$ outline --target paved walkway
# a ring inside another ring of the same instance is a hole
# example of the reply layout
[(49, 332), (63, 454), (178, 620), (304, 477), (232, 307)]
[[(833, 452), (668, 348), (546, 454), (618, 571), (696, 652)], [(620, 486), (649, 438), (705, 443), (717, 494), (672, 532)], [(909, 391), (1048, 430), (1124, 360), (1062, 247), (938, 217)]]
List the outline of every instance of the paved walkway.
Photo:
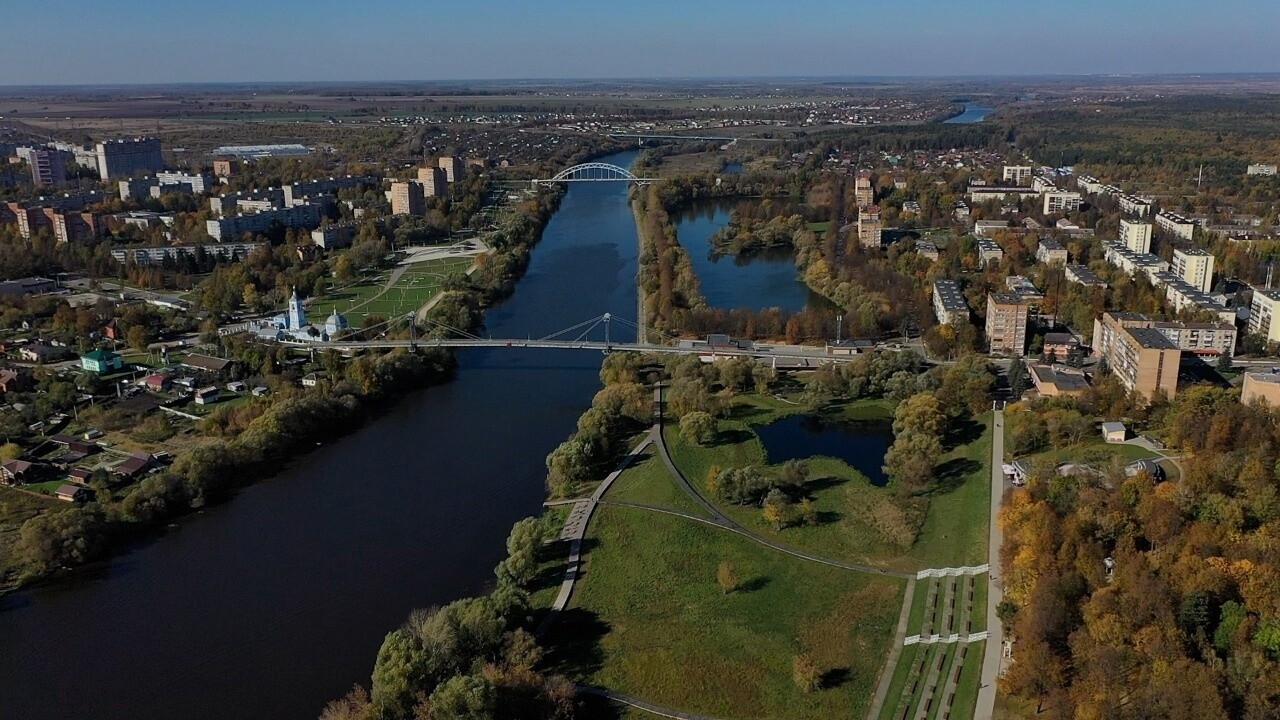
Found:
[(882, 667), (880, 679), (870, 707), (867, 714), (867, 720), (876, 720), (880, 715), (884, 703), (887, 697), (897, 665), (898, 660), (903, 648), (909, 621), (913, 598), (917, 583), (913, 578), (907, 581), (904, 599), (894, 637), (886, 661)]
[(713, 717), (683, 712), (653, 704), (626, 694), (613, 691), (603, 687), (578, 685), (575, 689), (579, 692), (599, 696), (664, 717), (682, 720), (719, 720)]
[(996, 684), (1001, 664), (1003, 629), (995, 609), (1003, 598), (1000, 552), (1003, 540), (1002, 533), (998, 525), (997, 518), (1004, 491), (1005, 480), (1002, 467), (1004, 455), (1004, 427), (1002, 406), (993, 413), (994, 428), (992, 446), (988, 563), (990, 567), (987, 609), (987, 626), (990, 636), (987, 640), (983, 658), (980, 685), (975, 713), (976, 720), (989, 720), (993, 717), (996, 692)]
[(581, 557), (581, 544), (590, 520), (602, 497), (617, 477), (630, 465), (632, 461), (652, 443), (652, 437), (647, 437), (623, 459), (619, 465), (596, 489), (589, 498), (575, 502), (559, 539), (571, 541), (565, 577), (547, 616), (537, 629), (537, 636), (543, 635), (557, 619), (569, 602), (577, 580), (580, 575)]

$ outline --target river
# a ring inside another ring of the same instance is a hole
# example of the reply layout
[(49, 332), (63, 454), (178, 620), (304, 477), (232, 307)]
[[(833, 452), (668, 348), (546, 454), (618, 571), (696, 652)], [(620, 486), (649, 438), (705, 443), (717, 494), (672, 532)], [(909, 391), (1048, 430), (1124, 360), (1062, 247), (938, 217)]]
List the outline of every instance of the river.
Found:
[(987, 116), (995, 111), (995, 108), (985, 106), (975, 103), (965, 103), (965, 109), (963, 113), (945, 120), (943, 124), (962, 124), (975, 123), (984, 120)]
[[(315, 718), (325, 703), (368, 679), (381, 639), (414, 609), (486, 591), (513, 521), (538, 512), (544, 496), (544, 457), (571, 432), (598, 387), (599, 355), (587, 351), (469, 350), (459, 354), (460, 371), (451, 383), (412, 394), (367, 426), (290, 464), (279, 476), (248, 488), (226, 503), (181, 519), (160, 538), (47, 586), (0, 599), (0, 718), (183, 718), (189, 720), (236, 718)], [(637, 241), (624, 183), (573, 184), (551, 220), (512, 299), (487, 313), (486, 330), (495, 336), (542, 336), (607, 311), (634, 320)], [(628, 151), (600, 160), (627, 167), (636, 155)]]

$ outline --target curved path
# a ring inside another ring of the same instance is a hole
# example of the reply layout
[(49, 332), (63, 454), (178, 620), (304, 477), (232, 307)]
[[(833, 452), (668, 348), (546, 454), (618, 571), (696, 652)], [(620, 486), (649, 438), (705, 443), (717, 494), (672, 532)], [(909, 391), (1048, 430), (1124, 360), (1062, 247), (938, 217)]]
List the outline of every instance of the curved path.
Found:
[(598, 696), (661, 716), (681, 720), (719, 720), (711, 716), (699, 715), (676, 710), (653, 704), (632, 696), (596, 686), (589, 686), (577, 685), (576, 690), (580, 692)]
[(652, 441), (668, 470), (683, 490), (702, 506), (712, 517), (715, 524), (743, 535), (758, 543), (802, 559), (851, 570), (906, 579), (914, 579), (917, 574), (890, 570), (866, 564), (848, 562), (820, 555), (796, 548), (761, 535), (744, 527), (726, 515), (704, 497), (690, 482), (674, 463), (667, 448), (660, 424), (656, 424), (649, 433)]

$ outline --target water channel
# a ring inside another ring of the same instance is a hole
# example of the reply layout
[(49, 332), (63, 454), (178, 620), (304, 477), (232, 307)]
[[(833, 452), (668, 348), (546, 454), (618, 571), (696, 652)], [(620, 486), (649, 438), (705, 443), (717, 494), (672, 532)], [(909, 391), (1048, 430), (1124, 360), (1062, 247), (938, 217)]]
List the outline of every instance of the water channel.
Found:
[[(352, 434), (299, 459), (277, 477), (248, 488), (227, 503), (183, 519), (157, 539), (67, 580), (0, 600), (0, 718), (182, 718), (189, 720), (236, 718), (315, 718), (325, 702), (368, 680), (382, 636), (402, 622), (412, 608), (440, 604), (487, 589), (512, 522), (538, 512), (545, 495), (543, 457), (570, 433), (598, 387), (599, 354), (584, 351), (472, 350), (459, 354), (460, 370), (453, 382), (407, 396), (391, 411)], [(487, 329), (494, 335), (541, 336), (607, 311), (634, 319), (637, 239), (624, 183), (584, 183), (573, 186), (549, 225), (512, 300), (487, 313)], [(629, 167), (635, 154), (627, 151), (601, 160)]]
[(748, 204), (771, 203), (778, 207), (779, 214), (803, 214), (803, 205), (799, 200), (776, 199), (766, 200), (750, 199), (746, 200), (704, 200), (673, 214), (678, 240), (688, 253), (699, 280), (701, 292), (711, 307), (730, 309), (744, 307), (755, 310), (774, 307), (789, 311), (800, 311), (808, 306), (829, 307), (830, 303), (807, 287), (798, 278), (792, 248), (774, 248), (733, 256), (712, 254), (709, 239), (719, 229), (729, 224), (730, 214), (735, 208)]

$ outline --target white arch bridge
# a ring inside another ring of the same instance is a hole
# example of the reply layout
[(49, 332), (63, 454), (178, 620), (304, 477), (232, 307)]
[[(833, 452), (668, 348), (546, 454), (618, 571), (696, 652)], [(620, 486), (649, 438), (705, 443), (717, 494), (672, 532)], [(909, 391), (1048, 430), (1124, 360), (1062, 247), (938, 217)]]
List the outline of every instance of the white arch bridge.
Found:
[(634, 182), (641, 185), (655, 182), (657, 178), (644, 178), (636, 176), (627, 169), (607, 163), (590, 162), (577, 165), (564, 169), (551, 178), (547, 179), (536, 179), (532, 181), (533, 186), (546, 185), (563, 182)]

